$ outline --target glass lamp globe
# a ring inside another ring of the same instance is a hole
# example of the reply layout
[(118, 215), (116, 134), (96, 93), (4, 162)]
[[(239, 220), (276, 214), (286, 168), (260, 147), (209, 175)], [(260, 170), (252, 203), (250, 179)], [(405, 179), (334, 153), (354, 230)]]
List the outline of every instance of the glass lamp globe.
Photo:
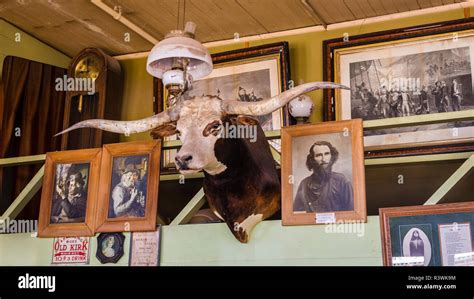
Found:
[(312, 100), (309, 96), (305, 95), (302, 95), (295, 98), (291, 101), (288, 103), (289, 113), (297, 120), (297, 124), (303, 124), (307, 123), (310, 116), (312, 112), (314, 105)]
[(212, 59), (207, 49), (201, 43), (194, 39), (195, 24), (191, 22), (187, 22), (184, 31), (180, 30), (174, 30), (167, 34), (164, 39), (154, 46), (148, 57), (146, 69), (153, 76), (162, 79), (164, 85), (170, 93), (177, 94), (186, 90), (188, 85), (194, 80), (202, 78), (211, 73), (213, 68)]

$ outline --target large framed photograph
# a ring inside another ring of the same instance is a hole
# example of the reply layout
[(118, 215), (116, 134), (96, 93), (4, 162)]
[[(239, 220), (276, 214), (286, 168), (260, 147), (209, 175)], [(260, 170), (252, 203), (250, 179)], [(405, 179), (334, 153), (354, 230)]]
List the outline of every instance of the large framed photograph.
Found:
[(67, 237), (90, 236), (94, 235), (95, 210), (97, 197), (101, 158), (102, 153), (101, 149), (84, 149), (82, 150), (77, 150), (47, 153), (46, 157), (40, 208), (38, 231), (38, 237)]
[[(325, 120), (344, 120), (358, 118), (368, 121), (373, 129), (366, 129), (364, 133), (364, 144), (369, 154), (380, 156), (420, 153), (447, 152), (466, 150), (474, 148), (474, 69), (474, 19), (434, 24), (420, 28), (407, 28), (324, 41), (324, 79), (350, 86), (350, 90), (325, 90)], [(408, 126), (400, 126), (402, 122), (412, 123)], [(392, 119), (391, 124), (387, 125), (388, 119)], [(424, 122), (416, 124), (417, 120)]]
[(473, 247), (474, 201), (465, 203), (442, 204), (427, 206), (415, 206), (391, 208), (383, 208), (379, 209), (384, 265), (392, 267), (394, 259), (408, 259), (419, 256), (424, 266), (458, 266), (467, 265), (474, 266), (474, 256)]
[[(289, 64), (289, 48), (287, 42), (278, 43), (212, 54), (214, 68), (211, 74), (201, 79), (193, 81), (192, 88), (184, 94), (185, 98), (197, 96), (210, 95), (218, 96), (224, 100), (259, 101), (279, 94), (289, 88), (290, 69)], [(293, 123), (286, 106), (269, 115), (258, 117), (259, 122), (264, 131), (278, 130), (282, 127)], [(167, 108), (166, 104), (167, 94), (160, 80), (155, 78), (154, 88), (155, 114)], [(175, 173), (174, 157), (177, 151), (175, 148), (170, 150), (164, 150), (162, 172)], [(279, 139), (269, 140), (269, 144), (279, 152), (281, 144)], [(165, 140), (174, 140), (177, 136), (170, 136)]]
[(366, 209), (364, 163), (363, 150), (362, 119), (348, 121), (328, 122), (315, 125), (300, 125), (283, 128), (281, 132), (282, 144), (282, 225), (320, 224), (333, 223), (343, 221), (361, 221), (366, 222)]
[(160, 168), (161, 140), (152, 141), (142, 141), (104, 145), (101, 166), (101, 173), (97, 213), (96, 232), (147, 231), (155, 230), (156, 226), (158, 191)]

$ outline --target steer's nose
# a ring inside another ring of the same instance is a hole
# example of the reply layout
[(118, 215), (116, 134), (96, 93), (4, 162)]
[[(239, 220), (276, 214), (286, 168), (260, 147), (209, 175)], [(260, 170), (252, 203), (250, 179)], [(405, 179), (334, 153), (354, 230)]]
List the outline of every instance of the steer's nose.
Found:
[(175, 161), (178, 167), (183, 170), (188, 168), (188, 165), (191, 161), (193, 157), (192, 156), (192, 155), (179, 155), (175, 156)]

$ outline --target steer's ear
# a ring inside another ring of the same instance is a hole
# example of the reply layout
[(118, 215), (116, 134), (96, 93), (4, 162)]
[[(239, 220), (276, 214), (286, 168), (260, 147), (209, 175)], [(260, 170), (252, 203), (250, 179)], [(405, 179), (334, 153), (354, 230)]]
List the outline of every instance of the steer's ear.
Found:
[(250, 116), (244, 115), (239, 115), (236, 117), (236, 121), (238, 125), (259, 125), (259, 123), (258, 119), (255, 118)]
[(150, 132), (150, 134), (154, 139), (161, 138), (162, 138), (173, 135), (177, 133), (176, 124), (176, 122), (171, 122), (164, 124), (154, 129)]

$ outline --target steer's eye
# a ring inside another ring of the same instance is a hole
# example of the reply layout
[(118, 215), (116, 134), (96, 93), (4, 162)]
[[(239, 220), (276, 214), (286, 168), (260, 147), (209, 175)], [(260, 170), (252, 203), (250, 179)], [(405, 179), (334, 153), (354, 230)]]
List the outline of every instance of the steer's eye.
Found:
[(217, 120), (208, 124), (205, 128), (203, 132), (203, 136), (208, 136), (212, 134), (213, 135), (217, 136), (219, 133), (221, 129), (222, 124), (221, 123), (219, 120)]

